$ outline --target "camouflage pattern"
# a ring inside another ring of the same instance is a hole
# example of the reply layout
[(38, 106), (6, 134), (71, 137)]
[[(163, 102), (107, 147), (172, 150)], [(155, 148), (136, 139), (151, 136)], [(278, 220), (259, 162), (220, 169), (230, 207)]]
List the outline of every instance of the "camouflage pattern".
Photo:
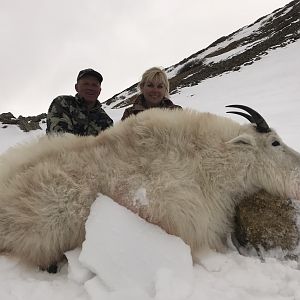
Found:
[(113, 121), (102, 108), (100, 103), (98, 100), (93, 108), (89, 110), (88, 109), (83, 99), (77, 94), (74, 96), (65, 96), (67, 95), (59, 96), (54, 99), (49, 108), (47, 116), (47, 128), (46, 130), (47, 134), (52, 133), (59, 133), (66, 132), (83, 136), (92, 135), (96, 136), (99, 132), (113, 125)]
[[(121, 119), (122, 121), (131, 115), (135, 115), (141, 112), (150, 108), (151, 107), (148, 107), (144, 97), (143, 95), (139, 95), (136, 99), (132, 107), (126, 108)], [(178, 105), (175, 105), (170, 99), (164, 98), (163, 98), (159, 106), (160, 108), (177, 109), (182, 109), (182, 107)]]

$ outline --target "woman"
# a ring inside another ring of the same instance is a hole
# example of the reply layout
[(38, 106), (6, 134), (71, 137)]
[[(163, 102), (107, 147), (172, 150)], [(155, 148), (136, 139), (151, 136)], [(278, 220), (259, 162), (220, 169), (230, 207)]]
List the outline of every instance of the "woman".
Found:
[(125, 110), (121, 120), (125, 119), (129, 116), (134, 114), (135, 115), (144, 110), (155, 107), (163, 108), (176, 109), (182, 109), (182, 107), (173, 103), (169, 98), (169, 84), (165, 71), (157, 67), (153, 67), (143, 73), (142, 78), (138, 85), (140, 93), (136, 99), (132, 107), (130, 107)]

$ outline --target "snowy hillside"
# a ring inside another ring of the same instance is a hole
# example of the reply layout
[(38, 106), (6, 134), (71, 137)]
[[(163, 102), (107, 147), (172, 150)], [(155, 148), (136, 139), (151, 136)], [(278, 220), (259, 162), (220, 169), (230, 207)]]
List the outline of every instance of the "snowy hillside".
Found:
[[(247, 299), (300, 299), (300, 277), (299, 262), (276, 260), (276, 251), (263, 263), (257, 257), (241, 257), (232, 246), (226, 254), (210, 253), (202, 257), (201, 265), (192, 266), (189, 248), (178, 238), (170, 236), (155, 226), (147, 223), (101, 194), (96, 201), (87, 224), (87, 238), (82, 252), (78, 249), (67, 253), (69, 263), (64, 265), (58, 274), (50, 274), (24, 266), (15, 259), (3, 256), (0, 257), (0, 299), (10, 300), (21, 299), (117, 299), (128, 300), (138, 299), (181, 300), (208, 299), (212, 300), (227, 299), (234, 300)], [(180, 93), (173, 96), (172, 100), (180, 105), (202, 111), (208, 111), (225, 115), (225, 105), (233, 103), (246, 104), (258, 110), (266, 119), (270, 126), (276, 129), (287, 143), (300, 151), (300, 143), (298, 136), (300, 125), (298, 114), (300, 103), (298, 99), (300, 92), (299, 78), (300, 62), (297, 58), (300, 48), (300, 40), (283, 48), (275, 49), (268, 55), (246, 68), (206, 80), (197, 86), (181, 88)], [(44, 134), (43, 129), (24, 133), (15, 125), (11, 125), (4, 129), (0, 129), (1, 153), (14, 144), (35, 138), (34, 136)], [(117, 122), (123, 110), (106, 109)], [(239, 121), (244, 122), (239, 116), (231, 116)]]
[[(25, 266), (16, 259), (0, 255), (0, 299), (7, 300), (51, 300), (86, 300), (90, 299), (105, 300), (218, 300), (222, 299), (235, 300), (283, 300), (300, 299), (300, 261), (283, 261), (279, 259), (280, 249), (266, 255), (265, 263), (256, 257), (245, 257), (240, 255), (230, 243), (227, 253), (223, 254), (212, 252), (202, 256), (200, 265), (192, 265), (190, 250), (179, 238), (169, 235), (159, 228), (144, 221), (126, 209), (116, 204), (104, 195), (99, 195), (92, 208), (90, 216), (86, 225), (87, 237), (82, 249), (76, 249), (67, 253), (68, 262), (63, 265), (59, 273), (51, 274)], [(178, 87), (177, 92), (170, 96), (174, 102), (186, 108), (226, 115), (226, 104), (243, 104), (252, 107), (262, 114), (270, 126), (276, 130), (287, 144), (300, 152), (300, 140), (299, 136), (300, 124), (299, 114), (300, 108), (300, 39), (282, 47), (274, 48), (250, 65), (240, 67), (238, 71), (224, 73), (202, 81), (195, 85)], [(42, 129), (24, 133), (15, 125), (10, 125), (6, 128), (0, 128), (0, 154), (17, 143), (28, 141), (40, 135), (44, 135), (45, 124), (41, 124)], [(105, 109), (115, 122), (119, 121), (124, 109), (114, 109), (108, 104)], [(221, 57), (237, 54), (244, 49), (242, 45)], [(243, 124), (246, 120), (238, 116), (227, 115)], [(219, 61), (220, 57), (212, 57), (210, 61)], [(244, 33), (250, 28), (244, 28)]]
[[(231, 72), (235, 72), (246, 68), (271, 53), (276, 49), (284, 47), (293, 43), (300, 38), (300, 0), (291, 2), (284, 7), (276, 10), (270, 14), (261, 18), (252, 24), (248, 25), (225, 37), (220, 38), (206, 48), (201, 50), (176, 64), (167, 68), (166, 69), (170, 82), (171, 95), (176, 95), (183, 88), (198, 85), (207, 79)], [(116, 108), (124, 107), (133, 102), (137, 89), (136, 84), (131, 87), (109, 99), (105, 102), (109, 107)]]

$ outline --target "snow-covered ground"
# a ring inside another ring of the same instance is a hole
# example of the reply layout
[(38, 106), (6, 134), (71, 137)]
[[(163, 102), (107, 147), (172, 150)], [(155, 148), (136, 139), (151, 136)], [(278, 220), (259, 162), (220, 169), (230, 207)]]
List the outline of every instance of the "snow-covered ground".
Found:
[[(262, 262), (256, 257), (243, 257), (229, 244), (228, 252), (224, 254), (212, 252), (203, 255), (199, 264), (193, 266), (189, 247), (178, 238), (169, 235), (156, 226), (146, 222), (104, 195), (99, 195), (94, 203), (86, 226), (87, 236), (82, 248), (67, 252), (68, 261), (57, 274), (51, 274), (24, 266), (15, 258), (0, 256), (0, 300), (42, 299), (49, 300), (64, 299), (85, 300), (89, 299), (110, 300), (207, 300), (249, 300), (253, 299), (266, 300), (300, 300), (300, 262), (276, 260), (276, 251)], [(275, 50), (252, 65), (243, 68), (238, 72), (230, 73), (204, 81), (200, 85), (183, 89), (171, 98), (175, 103), (201, 111), (208, 111), (226, 116), (226, 104), (244, 104), (250, 106), (260, 112), (271, 126), (281, 135), (285, 142), (300, 152), (300, 140), (298, 140), (300, 121), (298, 117), (300, 109), (300, 62), (298, 58), (300, 51), (300, 41), (286, 47)], [(0, 153), (12, 146), (44, 134), (44, 130), (24, 133), (12, 125), (5, 129), (0, 129)], [(105, 108), (116, 122), (120, 119), (123, 110), (113, 110)], [(240, 116), (229, 115), (240, 122), (246, 122)], [(140, 197), (144, 196), (141, 189)]]

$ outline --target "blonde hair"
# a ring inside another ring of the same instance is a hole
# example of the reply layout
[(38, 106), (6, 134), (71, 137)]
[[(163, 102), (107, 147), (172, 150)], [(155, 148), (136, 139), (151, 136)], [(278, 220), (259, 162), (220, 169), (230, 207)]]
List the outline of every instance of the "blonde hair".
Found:
[(141, 90), (144, 86), (146, 82), (151, 81), (162, 83), (165, 89), (165, 97), (169, 97), (169, 82), (167, 76), (165, 72), (162, 68), (156, 67), (152, 67), (144, 72), (142, 76), (142, 78), (138, 85), (140, 92), (141, 94)]

